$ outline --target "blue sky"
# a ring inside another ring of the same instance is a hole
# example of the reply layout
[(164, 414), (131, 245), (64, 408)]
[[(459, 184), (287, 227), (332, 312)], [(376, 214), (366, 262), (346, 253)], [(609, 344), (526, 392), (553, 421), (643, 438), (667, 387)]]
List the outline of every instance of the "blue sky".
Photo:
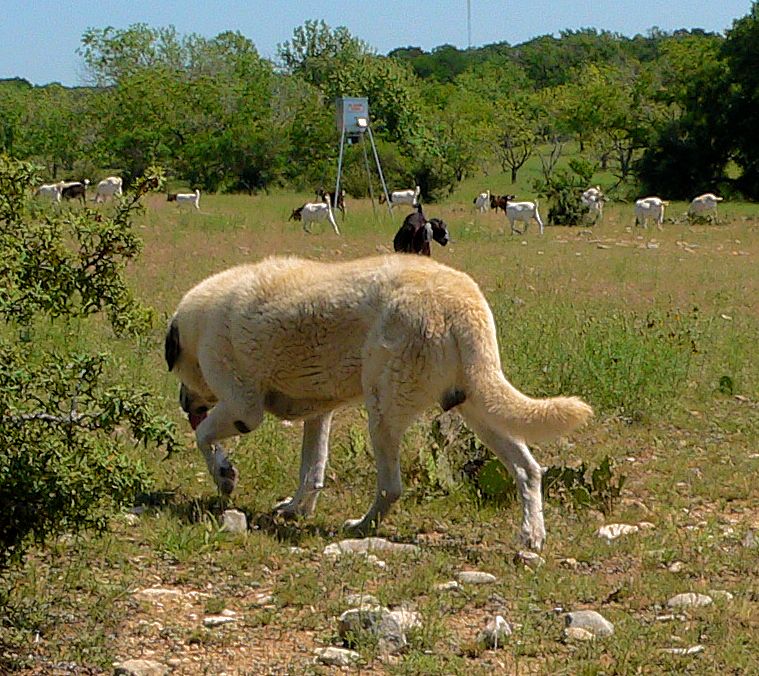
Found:
[[(294, 29), (310, 19), (322, 19), (332, 27), (346, 26), (354, 36), (363, 39), (383, 55), (395, 47), (418, 46), (426, 50), (448, 43), (464, 49), (468, 42), (466, 0), (411, 1), (403, 0), (322, 0), (271, 0), (265, 1), (217, 0), (153, 1), (131, 0), (75, 0), (0, 0), (0, 78), (22, 76), (37, 85), (57, 81), (69, 86), (85, 83), (81, 59), (76, 52), (86, 28), (125, 27), (139, 22), (154, 26), (174, 25), (181, 34), (197, 33), (210, 38), (225, 30), (237, 30), (253, 41), (263, 57), (275, 58), (277, 45), (290, 39)], [(749, 13), (752, 0), (507, 0), (471, 0), (471, 45), (477, 46), (505, 40), (514, 45), (539, 35), (556, 34), (561, 30), (594, 27), (627, 35), (644, 34), (654, 25), (667, 32), (680, 28), (698, 28), (723, 33), (735, 20)]]

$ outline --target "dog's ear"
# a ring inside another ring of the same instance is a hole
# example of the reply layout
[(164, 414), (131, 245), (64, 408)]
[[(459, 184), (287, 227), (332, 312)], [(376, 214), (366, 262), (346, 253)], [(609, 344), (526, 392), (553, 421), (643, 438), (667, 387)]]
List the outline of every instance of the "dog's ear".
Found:
[(181, 350), (179, 336), (179, 330), (176, 321), (172, 321), (165, 339), (165, 359), (167, 363), (169, 372), (172, 370), (180, 354)]

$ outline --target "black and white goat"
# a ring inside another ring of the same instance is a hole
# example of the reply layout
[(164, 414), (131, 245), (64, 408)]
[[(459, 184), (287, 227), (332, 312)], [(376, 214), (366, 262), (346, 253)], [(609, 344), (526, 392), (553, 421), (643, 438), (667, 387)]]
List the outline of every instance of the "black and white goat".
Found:
[(434, 218), (428, 220), (422, 210), (422, 205), (417, 203), (415, 212), (406, 216), (402, 225), (394, 237), (393, 243), (395, 252), (412, 253), (431, 256), (430, 241), (434, 239), (442, 246), (446, 246), (449, 241), (449, 234), (446, 224), (440, 219)]

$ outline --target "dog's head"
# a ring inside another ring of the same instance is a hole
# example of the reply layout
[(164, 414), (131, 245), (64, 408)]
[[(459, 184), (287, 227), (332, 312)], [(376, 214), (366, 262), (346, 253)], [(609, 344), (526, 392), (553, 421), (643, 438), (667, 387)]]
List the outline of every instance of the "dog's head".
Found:
[(212, 407), (217, 403), (217, 399), (206, 382), (192, 341), (183, 341), (180, 329), (180, 321), (175, 316), (170, 323), (165, 340), (165, 357), (168, 369), (176, 374), (180, 381), (179, 402), (182, 409), (187, 413), (189, 421), (193, 429), (197, 428)]

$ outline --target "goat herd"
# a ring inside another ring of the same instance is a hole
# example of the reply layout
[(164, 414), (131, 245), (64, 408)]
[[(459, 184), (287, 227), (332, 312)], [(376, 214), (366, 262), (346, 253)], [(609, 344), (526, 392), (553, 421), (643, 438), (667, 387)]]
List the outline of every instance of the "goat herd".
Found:
[[(42, 185), (34, 191), (35, 196), (52, 200), (55, 204), (60, 204), (63, 199), (69, 200), (78, 199), (84, 204), (87, 198), (87, 189), (90, 184), (88, 178), (80, 181), (62, 181)], [(102, 203), (112, 197), (122, 195), (123, 178), (116, 176), (110, 176), (96, 183), (93, 202)], [(193, 193), (167, 193), (167, 201), (190, 205), (199, 210), (200, 191), (196, 189)]]
[[(438, 218), (427, 219), (419, 201), (420, 189), (417, 185), (415, 189), (392, 191), (389, 196), (390, 207), (405, 204), (411, 205), (416, 210), (406, 217), (393, 242), (395, 251), (430, 255), (430, 243), (433, 239), (444, 247), (450, 239), (446, 223)], [(535, 221), (539, 227), (540, 235), (544, 234), (544, 223), (540, 215), (537, 202), (527, 201), (514, 201), (515, 195), (494, 195), (488, 190), (477, 195), (473, 201), (476, 209), (484, 214), (489, 208), (495, 210), (501, 209), (509, 222), (512, 234), (524, 235), (530, 222)], [(306, 232), (311, 232), (311, 223), (319, 221), (328, 221), (339, 236), (340, 231), (334, 217), (332, 205), (346, 217), (345, 191), (341, 190), (339, 194), (319, 189), (316, 194), (320, 201), (306, 203), (292, 211), (289, 220), (301, 221)], [(649, 218), (659, 226), (663, 224), (665, 207), (670, 203), (658, 197), (646, 197), (636, 201), (634, 207), (635, 225), (647, 228)], [(586, 211), (586, 217), (590, 223), (595, 224), (602, 220), (604, 205), (607, 199), (598, 185), (581, 192), (580, 201)], [(694, 198), (690, 203), (687, 214), (689, 219), (696, 217), (716, 217), (717, 204), (724, 199), (710, 192)], [(517, 229), (516, 222), (524, 223), (524, 230)], [(379, 199), (380, 203), (385, 203), (387, 198), (383, 194)]]
[[(430, 255), (430, 243), (433, 239), (444, 247), (450, 239), (446, 223), (438, 218), (427, 219), (419, 202), (420, 186), (411, 189), (394, 191), (389, 194), (389, 207), (406, 204), (415, 210), (405, 218), (394, 239), (394, 251)], [(524, 235), (530, 222), (535, 220), (542, 236), (544, 232), (544, 223), (540, 215), (537, 201), (514, 201), (515, 194), (495, 195), (488, 190), (476, 196), (473, 202), (479, 213), (485, 213), (489, 208), (497, 211), (501, 208), (509, 223), (512, 234)], [(345, 191), (331, 192), (320, 189), (315, 192), (320, 201), (306, 203), (292, 211), (289, 220), (301, 221), (305, 232), (311, 232), (311, 224), (320, 221), (328, 221), (337, 235), (341, 233), (334, 217), (333, 207), (341, 212), (344, 220), (346, 213)], [(61, 181), (40, 186), (35, 192), (35, 196), (47, 198), (58, 204), (63, 200), (79, 199), (84, 205), (90, 180)], [(636, 200), (634, 206), (635, 226), (647, 227), (649, 219), (661, 227), (664, 221), (664, 211), (669, 202), (653, 196)], [(606, 199), (599, 185), (583, 191), (579, 199), (586, 210), (586, 217), (593, 225), (601, 220)], [(724, 199), (712, 193), (705, 193), (693, 199), (688, 208), (688, 218), (716, 218), (717, 205)], [(110, 175), (96, 184), (93, 202), (101, 203), (112, 197), (122, 194), (122, 178)], [(199, 211), (200, 190), (188, 193), (167, 193), (167, 201), (192, 206)], [(378, 200), (381, 204), (387, 201), (382, 194)], [(517, 228), (517, 222), (525, 224), (522, 230)]]

